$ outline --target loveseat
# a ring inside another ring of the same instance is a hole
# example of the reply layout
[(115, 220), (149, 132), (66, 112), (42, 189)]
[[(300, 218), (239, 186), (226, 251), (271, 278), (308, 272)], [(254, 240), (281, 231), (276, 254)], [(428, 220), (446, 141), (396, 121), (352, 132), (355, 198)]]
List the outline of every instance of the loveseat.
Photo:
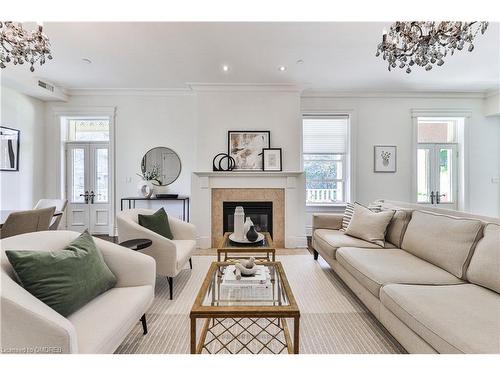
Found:
[(415, 205), (380, 201), (383, 210), (392, 209), (395, 213), (387, 228), (385, 247), (348, 236), (342, 229), (342, 214), (314, 214), (312, 243), (315, 259), (319, 254), (396, 339), (411, 353), (500, 353), (500, 220), (493, 218), (476, 217), (455, 211), (424, 209)]
[[(105, 262), (116, 277), (117, 283), (113, 288), (100, 295), (66, 318), (25, 290), (18, 284), (13, 270), (5, 254), (5, 250), (37, 250), (42, 251), (62, 249), (81, 234), (70, 231), (42, 231), (14, 236), (0, 241), (1, 251), (1, 321), (0, 350), (4, 353), (113, 353), (133, 327), (138, 324), (153, 301), (156, 274), (154, 258), (94, 237), (95, 243), (101, 252)], [(143, 317), (143, 327), (146, 328), (146, 322)]]

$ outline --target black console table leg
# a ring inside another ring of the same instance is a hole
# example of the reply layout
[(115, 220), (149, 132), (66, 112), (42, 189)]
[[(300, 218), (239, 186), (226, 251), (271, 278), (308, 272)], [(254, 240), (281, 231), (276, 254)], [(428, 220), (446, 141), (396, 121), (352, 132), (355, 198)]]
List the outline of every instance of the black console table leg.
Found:
[(315, 250), (313, 250), (314, 261), (315, 260), (319, 259), (318, 258), (319, 253)]
[(170, 300), (173, 300), (173, 277), (167, 277), (168, 282), (169, 284), (170, 296)]

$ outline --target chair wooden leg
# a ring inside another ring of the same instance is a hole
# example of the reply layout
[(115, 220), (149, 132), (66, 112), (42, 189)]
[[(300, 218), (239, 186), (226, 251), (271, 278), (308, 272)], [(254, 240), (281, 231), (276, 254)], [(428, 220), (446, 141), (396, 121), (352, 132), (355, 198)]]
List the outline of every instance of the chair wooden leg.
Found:
[(319, 253), (315, 250), (313, 250), (314, 261), (315, 260), (319, 259), (318, 258)]
[(173, 277), (167, 277), (168, 283), (169, 283), (170, 295), (170, 300), (173, 300)]
[(143, 329), (143, 333), (145, 336), (148, 332), (147, 327), (146, 317), (144, 313), (140, 320), (142, 323)]
[(192, 258), (189, 258), (190, 269), (193, 269), (192, 262)]

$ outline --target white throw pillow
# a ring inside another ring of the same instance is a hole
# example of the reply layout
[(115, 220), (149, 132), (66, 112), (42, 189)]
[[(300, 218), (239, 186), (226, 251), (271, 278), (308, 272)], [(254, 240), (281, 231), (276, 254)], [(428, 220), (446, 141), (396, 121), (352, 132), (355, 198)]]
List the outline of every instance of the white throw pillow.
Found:
[(349, 224), (346, 230), (346, 234), (378, 245), (384, 248), (385, 244), (385, 236), (387, 227), (391, 220), (395, 212), (391, 210), (390, 211), (374, 212), (367, 208), (357, 203), (355, 203), (353, 207), (353, 213)]
[[(354, 206), (357, 202), (353, 203), (347, 203), (343, 217), (342, 222), (342, 226), (341, 230), (345, 231), (347, 228), (349, 224), (352, 217)], [(368, 209), (369, 209), (374, 212), (381, 212), (382, 210), (382, 204), (379, 202), (374, 202), (368, 205)]]

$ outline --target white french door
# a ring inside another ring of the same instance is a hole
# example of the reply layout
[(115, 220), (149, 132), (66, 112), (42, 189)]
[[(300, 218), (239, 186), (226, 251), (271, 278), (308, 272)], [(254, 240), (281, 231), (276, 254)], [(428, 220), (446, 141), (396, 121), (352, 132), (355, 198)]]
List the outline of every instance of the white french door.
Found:
[(457, 210), (458, 196), (458, 148), (456, 143), (431, 144), (419, 143), (417, 147), (417, 202), (424, 205), (438, 205), (450, 209)]
[(87, 228), (91, 234), (110, 234), (111, 216), (111, 188), (109, 146), (109, 142), (66, 142), (66, 195), (68, 200), (67, 219), (67, 229), (82, 232)]

